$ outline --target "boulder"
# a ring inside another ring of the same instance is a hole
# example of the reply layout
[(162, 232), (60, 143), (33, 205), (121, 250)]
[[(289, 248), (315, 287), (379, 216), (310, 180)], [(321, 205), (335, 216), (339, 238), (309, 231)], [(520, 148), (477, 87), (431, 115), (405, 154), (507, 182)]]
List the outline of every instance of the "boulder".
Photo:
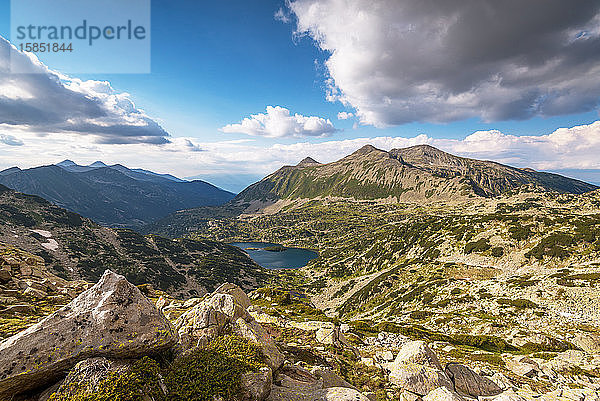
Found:
[(284, 355), (279, 350), (274, 341), (260, 324), (252, 319), (247, 321), (242, 318), (237, 319), (233, 328), (234, 333), (242, 337), (259, 345), (262, 353), (265, 357), (265, 361), (274, 372), (281, 367), (285, 359)]
[(322, 379), (323, 384), (323, 388), (339, 387), (352, 388), (356, 388), (342, 378), (329, 368), (320, 367), (316, 367), (311, 370), (311, 374), (318, 379)]
[(517, 393), (512, 390), (507, 390), (498, 396), (493, 398), (492, 401), (524, 401), (524, 399), (517, 394)]
[(265, 367), (256, 372), (250, 372), (242, 375), (240, 388), (241, 390), (240, 397), (240, 401), (262, 401), (266, 399), (270, 392), (272, 384), (272, 372), (270, 368)]
[(534, 377), (540, 369), (537, 363), (531, 359), (527, 357), (522, 357), (510, 358), (505, 360), (507, 368), (515, 374), (520, 376), (529, 377)]
[(461, 394), (474, 397), (497, 395), (503, 391), (498, 385), (488, 378), (479, 375), (466, 366), (456, 363), (449, 363), (446, 367), (445, 371), (449, 378), (453, 381), (455, 390)]
[(214, 293), (218, 293), (231, 295), (235, 300), (236, 303), (240, 305), (243, 309), (247, 309), (250, 307), (251, 303), (250, 299), (246, 294), (240, 287), (235, 284), (229, 283), (224, 283), (215, 290)]
[(396, 364), (411, 363), (426, 366), (435, 369), (442, 370), (442, 367), (434, 351), (431, 350), (424, 341), (411, 341), (404, 344), (400, 350), (393, 363)]
[(579, 333), (575, 338), (573, 342), (576, 346), (580, 348), (589, 354), (600, 354), (600, 334), (594, 333)]
[(412, 341), (403, 345), (393, 363), (389, 366), (390, 370), (389, 379), (391, 383), (397, 385), (403, 389), (422, 396), (439, 387), (446, 387), (452, 390), (454, 386), (442, 368), (436, 354), (422, 341)]
[(464, 401), (464, 399), (458, 394), (452, 391), (445, 387), (440, 387), (435, 389), (430, 392), (424, 397), (423, 396), (423, 401)]
[(317, 401), (371, 401), (366, 396), (354, 389), (342, 387), (334, 387), (332, 388), (327, 388), (316, 392), (314, 400)]
[(137, 288), (121, 276), (107, 270), (98, 283), (80, 295), (67, 305), (30, 328), (1, 342), (0, 347), (0, 398), (35, 389), (57, 381), (62, 375), (79, 361), (93, 357), (134, 358), (168, 349), (178, 342), (177, 334), (172, 325)]
[(225, 329), (239, 318), (251, 319), (246, 310), (239, 304), (235, 300), (231, 295), (226, 294), (214, 293), (206, 299), (181, 315), (177, 320), (175, 324), (180, 336), (182, 344), (187, 347), (204, 346), (224, 332)]
[(389, 376), (389, 381), (403, 389), (422, 396), (439, 387), (445, 387), (452, 390), (453, 385), (446, 373), (440, 370), (409, 362), (401, 364), (395, 365)]

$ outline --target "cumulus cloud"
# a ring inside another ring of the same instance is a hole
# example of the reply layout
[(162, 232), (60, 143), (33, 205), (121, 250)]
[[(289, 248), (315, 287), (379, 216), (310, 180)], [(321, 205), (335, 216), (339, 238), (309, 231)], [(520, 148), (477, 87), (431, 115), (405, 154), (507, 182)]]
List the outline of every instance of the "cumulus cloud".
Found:
[(588, 111), (598, 106), (600, 93), (600, 2), (593, 0), (570, 2), (562, 0), (483, 0), (475, 1), (453, 0), (291, 0), (288, 5), (296, 20), (298, 33), (311, 36), (320, 48), (330, 53), (325, 63), (329, 76), (328, 98), (353, 107), (362, 123), (383, 127), (415, 121), (444, 122), (474, 117), (489, 121), (547, 116)]
[(266, 113), (253, 114), (249, 117), (243, 119), (241, 123), (237, 124), (230, 124), (221, 128), (221, 131), (227, 133), (239, 133), (256, 136), (260, 136), (272, 138), (293, 137), (326, 137), (337, 131), (330, 120), (314, 116), (305, 116), (298, 114), (291, 115), (289, 110), (280, 106), (267, 106)]
[[(0, 124), (25, 128), (31, 132), (48, 133), (75, 133), (92, 136), (100, 143), (122, 144), (131, 143), (163, 144), (168, 142), (168, 133), (156, 122), (135, 106), (128, 93), (117, 93), (108, 82), (76, 79), (48, 69), (34, 56), (21, 53), (6, 40), (0, 36)], [(11, 74), (11, 63), (18, 66), (18, 70), (30, 72), (25, 74)]]
[(355, 114), (348, 112), (343, 111), (338, 113), (337, 118), (340, 120), (346, 120), (351, 118), (355, 116), (353, 115)]
[(83, 136), (75, 133), (51, 134), (43, 136), (15, 127), (0, 124), (0, 132), (23, 140), (27, 146), (0, 146), (0, 170), (16, 165), (25, 168), (58, 162), (67, 158), (85, 165), (100, 159), (108, 164), (121, 163), (131, 167), (139, 167), (162, 173), (170, 173), (180, 177), (196, 177), (208, 179), (213, 183), (232, 190), (239, 190), (243, 187), (285, 165), (294, 165), (307, 156), (326, 163), (337, 160), (368, 144), (387, 150), (422, 144), (429, 144), (456, 155), (480, 159), (492, 160), (517, 167), (530, 167), (538, 170), (565, 173), (573, 177), (600, 183), (600, 121), (591, 124), (559, 129), (542, 136), (517, 136), (495, 130), (474, 132), (462, 139), (439, 139), (423, 134), (412, 137), (400, 137), (384, 136), (372, 138), (367, 137), (341, 140), (329, 140), (318, 143), (304, 141), (288, 144), (276, 144), (265, 146), (254, 140), (236, 140), (212, 142), (204, 142), (196, 138), (173, 137), (169, 143), (162, 146), (151, 146), (141, 143), (133, 143), (116, 146), (97, 142), (90, 136)]

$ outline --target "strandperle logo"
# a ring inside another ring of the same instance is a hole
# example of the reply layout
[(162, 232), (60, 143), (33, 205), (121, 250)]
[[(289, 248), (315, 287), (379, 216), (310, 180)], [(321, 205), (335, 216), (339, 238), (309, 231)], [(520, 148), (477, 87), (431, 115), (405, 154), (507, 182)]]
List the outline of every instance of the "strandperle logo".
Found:
[(34, 73), (44, 70), (32, 68), (23, 55), (34, 57), (50, 68), (68, 74), (91, 73), (149, 73), (151, 62), (151, 35), (150, 0), (11, 0), (11, 43), (21, 55), (16, 54), (11, 59), (11, 73)]
[(44, 41), (67, 40), (71, 41), (73, 39), (86, 40), (91, 47), (96, 40), (120, 40), (124, 39), (129, 40), (143, 40), (147, 38), (147, 31), (145, 27), (141, 25), (134, 25), (131, 19), (124, 25), (107, 25), (102, 27), (88, 24), (88, 21), (84, 19), (81, 24), (75, 27), (69, 26), (38, 26), (34, 25), (20, 26), (16, 28), (18, 40)]

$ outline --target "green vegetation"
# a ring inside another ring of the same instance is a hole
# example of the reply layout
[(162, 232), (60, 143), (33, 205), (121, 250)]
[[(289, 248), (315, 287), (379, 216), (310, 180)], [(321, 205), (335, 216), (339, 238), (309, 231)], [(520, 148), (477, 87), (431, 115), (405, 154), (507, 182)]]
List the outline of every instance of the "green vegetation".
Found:
[(234, 394), (238, 394), (242, 374), (251, 371), (255, 370), (264, 365), (263, 358), (260, 354), (258, 347), (239, 337), (233, 336), (225, 336), (217, 339), (204, 348), (195, 349), (176, 359), (170, 367), (165, 379), (166, 384), (169, 390), (169, 401), (212, 401), (214, 397), (220, 396), (230, 400)]
[(503, 298), (499, 298), (495, 301), (500, 305), (507, 305), (520, 309), (531, 309), (536, 308), (539, 306), (537, 304), (532, 301), (525, 299), (515, 299)]
[(148, 357), (144, 357), (132, 364), (130, 369), (123, 371), (106, 372), (98, 383), (88, 382), (84, 374), (81, 381), (71, 382), (61, 385), (59, 391), (50, 396), (49, 401), (111, 401), (115, 400), (130, 401), (141, 401), (149, 399), (158, 401), (167, 400), (160, 386), (161, 377), (160, 372), (160, 367), (156, 361)]
[[(141, 401), (150, 399), (156, 401), (210, 401), (219, 396), (230, 399), (238, 393), (242, 374), (257, 370), (264, 365), (263, 358), (257, 346), (240, 337), (230, 335), (218, 338), (205, 347), (193, 349), (178, 357), (171, 363), (165, 361), (162, 367), (153, 358), (145, 357), (136, 361), (128, 369), (120, 369), (101, 373), (100, 380), (89, 380), (85, 373), (81, 375), (81, 380), (63, 384), (56, 393), (51, 396), (49, 401)], [(166, 394), (162, 390), (163, 377)]]

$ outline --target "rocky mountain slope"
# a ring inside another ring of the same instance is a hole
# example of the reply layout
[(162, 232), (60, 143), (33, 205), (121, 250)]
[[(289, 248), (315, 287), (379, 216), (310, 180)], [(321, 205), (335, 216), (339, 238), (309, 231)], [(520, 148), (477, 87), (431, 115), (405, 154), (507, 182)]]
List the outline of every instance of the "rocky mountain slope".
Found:
[(107, 267), (122, 274), (135, 284), (149, 283), (160, 289), (182, 296), (196, 296), (212, 290), (220, 283), (226, 281), (234, 282), (247, 289), (255, 288), (268, 279), (268, 273), (238, 249), (219, 242), (208, 240), (195, 241), (186, 239), (173, 240), (155, 236), (144, 236), (128, 229), (112, 229), (100, 226), (88, 219), (54, 205), (36, 196), (25, 195), (0, 186), (0, 242), (13, 246), (43, 258), (50, 272), (66, 279), (82, 279), (96, 282)]
[(394, 198), (398, 200), (424, 200), (476, 196), (490, 197), (526, 187), (546, 191), (554, 191), (562, 193), (583, 193), (596, 189), (596, 186), (554, 174), (519, 169), (492, 162), (457, 157), (427, 145), (422, 145), (386, 152), (367, 145), (350, 155), (336, 162), (325, 164), (320, 164), (313, 162), (303, 162), (296, 166), (286, 166), (257, 183), (250, 186), (236, 197), (235, 201), (250, 202), (258, 200), (270, 200), (325, 197), (336, 197), (360, 199), (375, 199)]
[(44, 166), (23, 170), (12, 168), (0, 172), (0, 183), (19, 192), (41, 196), (57, 205), (92, 219), (103, 225), (118, 227), (138, 228), (154, 220), (165, 216), (174, 211), (196, 207), (221, 205), (233, 198), (233, 194), (200, 180), (184, 181), (168, 175), (162, 175), (139, 169), (135, 170), (119, 165), (108, 166), (99, 161), (89, 166), (80, 166), (68, 160), (55, 165)]
[(230, 218), (246, 213), (275, 213), (283, 208), (289, 209), (311, 200), (331, 199), (362, 200), (374, 200), (390, 203), (407, 203), (428, 204), (434, 202), (465, 201), (506, 196), (516, 193), (563, 193), (582, 194), (598, 188), (594, 185), (554, 174), (516, 168), (493, 162), (457, 157), (427, 145), (421, 145), (387, 152), (368, 145), (338, 161), (323, 165), (308, 157), (295, 166), (285, 166), (262, 180), (249, 186), (225, 206), (213, 208), (201, 208), (178, 211), (143, 228), (142, 232), (159, 234), (173, 237), (182, 236), (206, 229), (211, 220)]
[(150, 299), (123, 277), (107, 271), (97, 283), (69, 303), (30, 327), (0, 342), (0, 399), (26, 401), (98, 400), (229, 401), (384, 401), (390, 400), (441, 401), (487, 400), (494, 401), (557, 400), (595, 400), (600, 394), (600, 355), (571, 350), (555, 354), (529, 354), (517, 348), (494, 350), (484, 344), (466, 346), (443, 340), (429, 340), (419, 333), (398, 334), (393, 325), (373, 326), (327, 319), (300, 292), (268, 288), (247, 295), (236, 285), (224, 284), (205, 297), (182, 302), (152, 291), (146, 292)]

